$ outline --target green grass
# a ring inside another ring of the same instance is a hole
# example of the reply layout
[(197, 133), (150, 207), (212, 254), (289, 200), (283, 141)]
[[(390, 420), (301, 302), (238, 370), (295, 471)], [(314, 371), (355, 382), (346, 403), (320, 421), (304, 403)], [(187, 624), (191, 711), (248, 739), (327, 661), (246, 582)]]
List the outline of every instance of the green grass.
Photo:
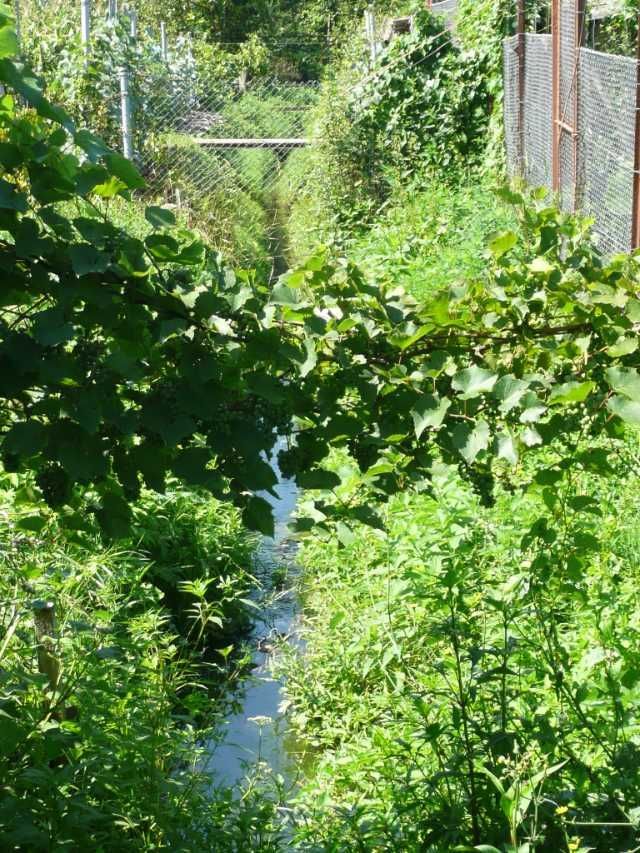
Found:
[[(480, 275), (485, 267), (487, 239), (492, 232), (514, 226), (512, 216), (497, 197), (488, 181), (479, 178), (477, 182), (455, 186), (434, 180), (405, 187), (398, 181), (392, 195), (366, 228), (357, 228), (338, 240), (336, 250), (360, 266), (369, 279), (391, 286), (400, 285), (420, 299), (425, 299), (438, 290), (470, 277)], [(303, 198), (294, 202), (289, 230), (292, 257), (297, 262), (302, 262), (318, 242), (333, 241), (331, 225), (315, 216), (313, 205), (306, 203)], [(301, 181), (308, 162), (306, 152), (295, 152), (285, 170), (285, 177), (293, 185)]]
[[(15, 491), (15, 475), (2, 475), (0, 497), (0, 834), (1, 849), (42, 850), (214, 850), (219, 823), (228, 820), (228, 812), (210, 798), (211, 779), (198, 771), (207, 743), (230, 706), (225, 692), (247, 663), (240, 655), (212, 651), (236, 642), (241, 602), (250, 581), (248, 571), (251, 543), (243, 533), (236, 510), (190, 493), (173, 492), (162, 498), (146, 495), (135, 509), (137, 530), (132, 541), (112, 548), (90, 533), (63, 534), (54, 519), (43, 529), (33, 532), (26, 490)], [(61, 671), (56, 689), (39, 670), (36, 652), (34, 604), (52, 601), (57, 622), (51, 648)], [(198, 649), (208, 648), (206, 664)]]
[(350, 259), (359, 264), (370, 278), (389, 285), (400, 285), (418, 298), (427, 298), (436, 291), (480, 274), (485, 266), (487, 236), (511, 224), (510, 214), (504, 209), (490, 187), (479, 180), (477, 184), (454, 187), (434, 181), (424, 188), (398, 188), (370, 229), (361, 235), (357, 235), (346, 243), (345, 250)]
[[(329, 851), (395, 851), (445, 853), (467, 844), (472, 833), (469, 760), (472, 756), (482, 842), (502, 851), (509, 840), (509, 823), (490, 780), (479, 768), (488, 767), (508, 788), (566, 760), (537, 788), (518, 821), (517, 838), (541, 853), (576, 851), (570, 821), (615, 821), (614, 813), (637, 807), (640, 780), (636, 758), (640, 726), (637, 631), (640, 602), (637, 552), (639, 482), (637, 477), (623, 479), (624, 465), (608, 486), (583, 476), (566, 494), (593, 494), (603, 515), (594, 515), (587, 529), (568, 521), (567, 548), (576, 548), (582, 562), (579, 575), (534, 580), (529, 569), (537, 550), (521, 546), (523, 537), (545, 510), (543, 489), (519, 493), (499, 492), (496, 507), (485, 510), (453, 469), (437, 468), (433, 495), (403, 495), (393, 500), (387, 514), (387, 536), (362, 528), (347, 548), (312, 536), (300, 554), (305, 568), (305, 656), (288, 660), (288, 689), (295, 706), (295, 724), (316, 752), (317, 762), (300, 796), (300, 845)], [(603, 853), (634, 848), (639, 835), (631, 820), (625, 827), (579, 830), (587, 848)], [(560, 646), (547, 652), (547, 632), (552, 623), (561, 634)], [(601, 546), (589, 552), (585, 536), (598, 534)], [(637, 441), (630, 442), (630, 454), (637, 452)]]

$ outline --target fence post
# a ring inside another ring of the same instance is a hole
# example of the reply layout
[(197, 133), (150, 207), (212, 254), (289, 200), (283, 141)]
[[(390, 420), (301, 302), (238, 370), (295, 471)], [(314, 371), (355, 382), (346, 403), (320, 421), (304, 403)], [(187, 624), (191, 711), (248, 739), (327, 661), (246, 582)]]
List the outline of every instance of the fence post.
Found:
[(168, 50), (167, 37), (166, 24), (164, 21), (160, 23), (160, 31), (161, 53), (163, 61), (168, 62)]
[(88, 47), (90, 38), (91, 24), (91, 0), (81, 0), (81, 38), (82, 42), (85, 46), (85, 51), (88, 51)]
[(133, 142), (133, 130), (132, 109), (131, 105), (129, 71), (125, 68), (119, 69), (120, 84), (121, 106), (122, 138), (123, 142), (123, 154), (127, 159), (132, 160), (134, 155)]
[(34, 614), (35, 634), (37, 646), (38, 668), (40, 673), (46, 675), (49, 682), (49, 686), (52, 691), (56, 690), (59, 682), (60, 668), (59, 661), (55, 653), (55, 605), (51, 602), (37, 602), (33, 607)]
[[(552, 11), (553, 75), (553, 190), (558, 193), (570, 180), (572, 189), (571, 208), (574, 212), (580, 207), (583, 185), (583, 173), (581, 159), (579, 132), (579, 110), (580, 100), (579, 81), (580, 51), (584, 43), (585, 19), (585, 0), (553, 0)], [(567, 157), (561, 159), (561, 148), (564, 142), (570, 148), (572, 163), (572, 175), (565, 174)], [(562, 14), (562, 6), (571, 2), (571, 15)], [(572, 18), (572, 29), (565, 33), (562, 24)], [(566, 195), (561, 201), (564, 209), (568, 207)]]
[(21, 48), (21, 0), (15, 0), (14, 6), (15, 24), (15, 29), (18, 45), (19, 51)]
[(559, 15), (559, 0), (552, 0), (551, 18), (552, 22), (552, 188), (554, 193), (558, 193), (560, 188), (559, 161), (560, 131), (560, 50)]
[(137, 39), (138, 33), (138, 14), (135, 9), (131, 9), (129, 13), (130, 21), (130, 35), (132, 39)]
[(525, 0), (517, 0), (517, 42), (518, 64), (518, 115), (517, 119), (518, 137), (518, 172), (522, 178), (525, 172), (525, 158), (526, 154), (525, 141), (525, 84), (526, 62), (526, 39), (525, 35), (526, 25)]
[(638, 32), (636, 54), (637, 63), (636, 80), (636, 97), (634, 163), (633, 190), (632, 231), (632, 249), (640, 248), (640, 16), (639, 14), (638, 27)]
[(368, 7), (365, 11), (365, 28), (366, 36), (370, 46), (371, 56), (371, 60), (374, 64), (377, 59), (376, 27), (375, 20), (375, 15), (373, 7)]

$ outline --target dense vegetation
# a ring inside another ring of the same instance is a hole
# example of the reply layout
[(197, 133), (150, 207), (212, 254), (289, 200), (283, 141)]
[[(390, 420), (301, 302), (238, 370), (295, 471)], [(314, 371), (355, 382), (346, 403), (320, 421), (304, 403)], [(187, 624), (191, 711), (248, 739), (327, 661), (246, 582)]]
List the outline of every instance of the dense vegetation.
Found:
[[(359, 37), (346, 38), (326, 74), (312, 125), (321, 142), (288, 158), (274, 199), (292, 207), (287, 226), (295, 267), (279, 276), (230, 266), (188, 214), (155, 204), (138, 169), (78, 123), (85, 106), (123, 60), (138, 64), (142, 84), (161, 84), (168, 70), (151, 48), (133, 43), (121, 24), (104, 23), (89, 62), (79, 45), (26, 49), (44, 76), (44, 87), (18, 59), (9, 10), (0, 6), (0, 260), (5, 278), (0, 321), (1, 514), (0, 703), (0, 841), (9, 850), (484, 851), (488, 853), (631, 851), (639, 844), (638, 693), (637, 429), (640, 424), (638, 257), (602, 258), (590, 240), (588, 223), (559, 211), (545, 193), (516, 186), (492, 191), (500, 178), (500, 43), (513, 24), (510, 3), (460, 3), (456, 42), (420, 7), (412, 34), (396, 39), (371, 68)], [(249, 662), (240, 640), (254, 608), (250, 530), (273, 533), (274, 454), (282, 473), (304, 490), (295, 524), (303, 544), (306, 652), (282, 651), (294, 727), (314, 753), (295, 797), (260, 767), (240, 796), (212, 784), (207, 759), (233, 695), (228, 689)], [(238, 74), (238, 54), (262, 62), (259, 36), (318, 35), (334, 23), (350, 33), (346, 5), (309, 2), (297, 17), (289, 4), (184, 4), (171, 24), (199, 40), (183, 72), (197, 85), (202, 64), (223, 82)], [(239, 230), (250, 235), (261, 253), (261, 217), (273, 199), (239, 194), (222, 209), (229, 248)], [(270, 111), (249, 98), (227, 105), (239, 133), (257, 125), (268, 134)], [(265, 152), (235, 157), (233, 180), (264, 171)], [(315, 72), (292, 51), (272, 49), (290, 79)], [(113, 116), (96, 127), (114, 143)], [(221, 54), (214, 40), (244, 41)], [(72, 7), (57, 3), (61, 22)]]

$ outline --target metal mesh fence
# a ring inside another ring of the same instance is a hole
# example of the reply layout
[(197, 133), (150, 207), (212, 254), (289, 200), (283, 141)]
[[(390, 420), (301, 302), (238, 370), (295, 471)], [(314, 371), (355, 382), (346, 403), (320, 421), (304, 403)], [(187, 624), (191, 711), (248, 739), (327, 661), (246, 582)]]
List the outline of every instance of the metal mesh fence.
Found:
[(524, 175), (527, 182), (534, 186), (550, 186), (552, 181), (552, 116), (550, 108), (552, 93), (552, 36), (527, 34), (525, 38), (525, 99), (523, 116), (524, 120)]
[(518, 82), (518, 57), (517, 53), (518, 41), (517, 37), (512, 37), (504, 40), (503, 52), (504, 56), (504, 118), (505, 140), (508, 172), (512, 178), (520, 172), (519, 153), (519, 138), (518, 118), (519, 114), (518, 103), (519, 99)]
[(583, 210), (596, 220), (595, 230), (602, 250), (606, 253), (629, 251), (631, 247), (635, 140), (637, 62), (626, 57), (610, 55), (587, 49), (581, 49), (579, 69), (580, 80), (579, 121), (580, 161), (582, 165)]
[(574, 0), (558, 0), (556, 41), (557, 83), (557, 103), (553, 104), (554, 44), (550, 35), (525, 34), (523, 107), (520, 111), (520, 65), (517, 51), (518, 37), (504, 40), (504, 100), (506, 153), (509, 175), (522, 175), (531, 186), (543, 186), (556, 191), (563, 210), (578, 210), (594, 219), (594, 234), (603, 255), (630, 251), (633, 247), (634, 201), (634, 162), (636, 139), (638, 61), (578, 46), (580, 20)]
[(440, 0), (440, 2), (434, 2), (431, 7), (432, 13), (444, 16), (446, 24), (449, 29), (453, 29), (455, 22), (455, 17), (457, 10), (458, 0)]
[[(519, 129), (518, 36), (513, 36), (504, 40), (504, 110), (505, 140), (508, 170), (511, 177), (521, 173), (531, 186), (552, 186), (552, 113), (551, 109), (552, 89), (552, 50), (551, 35), (525, 34), (525, 67), (523, 129)], [(521, 133), (523, 161), (519, 162), (520, 152), (519, 146)]]
[(283, 176), (283, 166), (291, 151), (307, 144), (310, 111), (318, 97), (317, 84), (289, 82), (275, 79), (239, 80), (225, 83), (200, 77), (195, 85), (190, 80), (177, 81), (167, 90), (164, 85), (146, 95), (137, 118), (138, 153), (150, 190), (166, 196), (211, 195), (217, 191), (224, 192), (235, 188), (256, 196), (271, 192)]

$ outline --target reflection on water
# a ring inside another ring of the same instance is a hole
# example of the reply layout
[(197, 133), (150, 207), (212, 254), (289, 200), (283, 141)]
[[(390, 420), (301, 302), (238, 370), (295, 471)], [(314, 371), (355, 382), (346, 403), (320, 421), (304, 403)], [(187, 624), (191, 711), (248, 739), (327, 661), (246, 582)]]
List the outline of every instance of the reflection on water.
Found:
[(260, 612), (256, 619), (251, 641), (255, 647), (253, 658), (254, 669), (240, 697), (241, 710), (227, 719), (223, 740), (211, 745), (211, 755), (207, 768), (212, 775), (215, 784), (234, 785), (243, 781), (249, 766), (259, 761), (266, 763), (273, 772), (282, 776), (287, 787), (294, 785), (299, 771), (300, 761), (296, 754), (295, 740), (287, 728), (287, 718), (280, 712), (283, 686), (282, 680), (274, 677), (271, 672), (273, 643), (285, 637), (294, 645), (298, 645), (297, 628), (297, 598), (294, 590), (289, 588), (295, 580), (295, 567), (292, 563), (293, 550), (287, 542), (287, 525), (296, 507), (297, 491), (295, 484), (280, 477), (277, 499), (264, 495), (273, 504), (276, 525), (274, 538), (264, 538), (256, 556), (256, 574), (268, 588), (271, 576), (284, 565), (289, 569), (285, 590), (275, 595)]

